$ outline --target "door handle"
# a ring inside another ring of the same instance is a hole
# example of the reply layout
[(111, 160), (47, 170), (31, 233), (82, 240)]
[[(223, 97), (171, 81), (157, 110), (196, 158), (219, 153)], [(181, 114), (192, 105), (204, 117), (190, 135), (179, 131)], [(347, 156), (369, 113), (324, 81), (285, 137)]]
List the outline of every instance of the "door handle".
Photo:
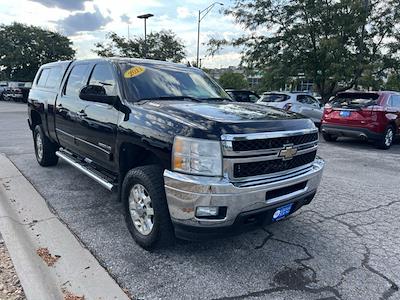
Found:
[(62, 104), (58, 104), (56, 107), (56, 112), (58, 109), (59, 112), (63, 112), (67, 110), (63, 107), (63, 105)]
[(84, 110), (82, 110), (77, 113), (79, 117), (86, 117), (87, 115)]

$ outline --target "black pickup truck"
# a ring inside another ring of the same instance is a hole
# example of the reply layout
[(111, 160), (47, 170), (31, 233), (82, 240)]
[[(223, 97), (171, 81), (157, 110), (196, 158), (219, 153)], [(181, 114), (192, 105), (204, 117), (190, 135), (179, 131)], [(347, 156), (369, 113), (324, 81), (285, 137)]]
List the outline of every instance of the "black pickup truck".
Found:
[(320, 181), (325, 162), (317, 157), (318, 132), (311, 120), (297, 114), (251, 103), (234, 102), (219, 85), (201, 70), (183, 65), (151, 60), (112, 58), (57, 62), (44, 65), (39, 69), (30, 92), (28, 102), (29, 126), (32, 131), (37, 162), (43, 166), (53, 166), (61, 158), (111, 191), (116, 191), (124, 205), (127, 225), (135, 241), (146, 249), (168, 245), (177, 237), (192, 240), (206, 239), (225, 235), (278, 221), (312, 201)]

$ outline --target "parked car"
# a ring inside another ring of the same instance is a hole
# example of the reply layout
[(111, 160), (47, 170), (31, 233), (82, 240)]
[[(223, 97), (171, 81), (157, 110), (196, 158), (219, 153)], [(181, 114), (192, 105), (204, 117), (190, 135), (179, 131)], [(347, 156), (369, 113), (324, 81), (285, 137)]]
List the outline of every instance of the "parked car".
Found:
[(379, 148), (386, 149), (390, 148), (396, 136), (400, 135), (400, 93), (396, 92), (391, 92), (383, 91), (381, 92), (346, 92), (337, 94), (325, 107), (321, 130), (322, 130), (324, 140), (331, 142), (342, 136), (353, 137), (374, 141)]
[(252, 103), (257, 102), (260, 97), (259, 95), (251, 91), (247, 90), (241, 90), (227, 89), (225, 90), (232, 99), (237, 102), (248, 102)]
[(257, 103), (266, 105), (298, 113), (303, 115), (309, 118), (314, 122), (316, 126), (320, 126), (323, 113), (323, 109), (321, 103), (316, 99), (307, 93), (279, 92), (267, 92), (269, 93), (264, 93)]
[(9, 101), (23, 102), (27, 102), (29, 91), (32, 85), (32, 83), (28, 82), (8, 82), (8, 87), (4, 90), (3, 94), (4, 100)]
[(0, 100), (4, 100), (3, 98), (3, 94), (7, 87), (8, 87), (8, 83), (4, 81), (0, 82)]
[(39, 69), (30, 92), (28, 104), (29, 127), (32, 131), (36, 158), (41, 167), (54, 165), (61, 158), (111, 191), (116, 190), (124, 206), (127, 226), (136, 242), (146, 249), (163, 246), (172, 242), (175, 237), (186, 239), (202, 239), (225, 235), (281, 220), (312, 200), (320, 182), (324, 163), (316, 154), (319, 134), (313, 123), (303, 116), (251, 103), (233, 102), (222, 88), (201, 70), (183, 65), (151, 60), (109, 58), (103, 59), (69, 61), (46, 64)]

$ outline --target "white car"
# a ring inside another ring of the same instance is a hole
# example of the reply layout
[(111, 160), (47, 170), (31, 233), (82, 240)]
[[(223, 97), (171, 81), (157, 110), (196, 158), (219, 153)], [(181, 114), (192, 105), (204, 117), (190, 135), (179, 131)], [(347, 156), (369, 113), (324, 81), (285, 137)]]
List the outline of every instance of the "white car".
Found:
[(309, 94), (305, 93), (281, 92), (269, 92), (263, 94), (257, 103), (274, 107), (298, 113), (310, 118), (318, 127), (321, 123), (321, 121), (323, 114), (323, 108), (320, 102)]

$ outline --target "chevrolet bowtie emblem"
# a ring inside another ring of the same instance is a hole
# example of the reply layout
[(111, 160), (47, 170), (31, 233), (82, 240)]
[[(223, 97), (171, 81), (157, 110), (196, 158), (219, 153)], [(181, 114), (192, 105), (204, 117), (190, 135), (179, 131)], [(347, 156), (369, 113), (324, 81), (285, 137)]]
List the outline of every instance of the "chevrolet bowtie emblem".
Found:
[(282, 149), (281, 149), (278, 155), (280, 157), (284, 159), (282, 160), (289, 160), (293, 158), (297, 153), (297, 149), (295, 147), (294, 149), (292, 145), (287, 145)]

